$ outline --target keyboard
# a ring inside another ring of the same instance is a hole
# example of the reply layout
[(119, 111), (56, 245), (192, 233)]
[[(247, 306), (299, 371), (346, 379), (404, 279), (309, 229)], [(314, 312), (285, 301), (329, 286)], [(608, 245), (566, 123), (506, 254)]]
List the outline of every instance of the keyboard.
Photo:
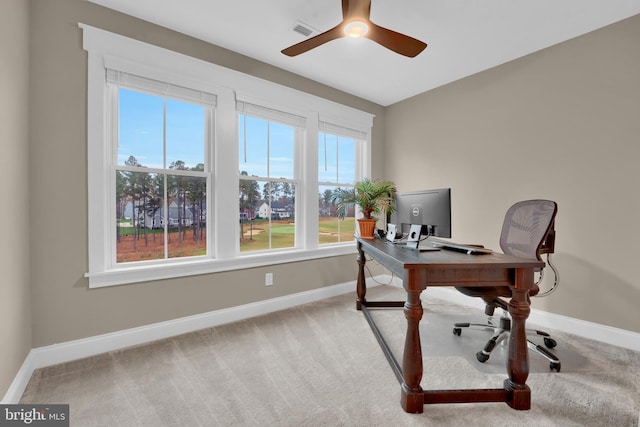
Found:
[(419, 248), (421, 251), (423, 247), (428, 248), (437, 248), (465, 253), (471, 255), (475, 255), (490, 254), (494, 252), (490, 249), (479, 246), (459, 244), (454, 242), (437, 239), (430, 237), (420, 242)]

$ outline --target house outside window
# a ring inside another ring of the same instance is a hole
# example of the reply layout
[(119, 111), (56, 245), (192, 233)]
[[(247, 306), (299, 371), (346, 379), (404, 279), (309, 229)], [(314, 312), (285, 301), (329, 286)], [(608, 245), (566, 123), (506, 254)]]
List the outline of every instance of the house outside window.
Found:
[(206, 224), (208, 184), (210, 177), (208, 163), (205, 158), (206, 147), (211, 146), (208, 130), (212, 127), (215, 102), (215, 96), (209, 95), (209, 103), (195, 103), (154, 93), (150, 87), (154, 83), (135, 76), (124, 76), (115, 72), (107, 72), (114, 75), (108, 79), (108, 88), (113, 95), (111, 100), (115, 105), (108, 111), (117, 111), (117, 117), (111, 117), (112, 121), (117, 123), (118, 130), (112, 137), (117, 150), (114, 160), (116, 213), (114, 220), (116, 233), (115, 264), (121, 263), (207, 255), (207, 239)]
[(355, 230), (355, 207), (349, 210), (343, 220), (338, 219), (336, 212), (336, 207), (331, 201), (331, 194), (338, 188), (346, 188), (353, 187), (356, 181), (359, 155), (365, 137), (362, 133), (326, 123), (321, 123), (320, 127), (318, 147), (318, 179), (319, 189), (318, 202), (319, 240), (320, 244), (328, 244), (352, 241)]
[(239, 192), (239, 239), (241, 252), (258, 251), (296, 247), (296, 191), (299, 187), (296, 159), (303, 143), (304, 129), (306, 122), (304, 118), (244, 102), (237, 102), (238, 112)]

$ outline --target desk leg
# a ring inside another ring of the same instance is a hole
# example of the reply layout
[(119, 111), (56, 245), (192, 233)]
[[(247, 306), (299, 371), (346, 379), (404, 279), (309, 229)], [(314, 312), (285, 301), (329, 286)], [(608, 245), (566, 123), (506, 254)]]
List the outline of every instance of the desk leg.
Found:
[(404, 307), (404, 311), (407, 322), (407, 328), (403, 358), (402, 370), (403, 380), (401, 392), (401, 405), (406, 412), (413, 413), (422, 413), (424, 402), (424, 392), (420, 385), (423, 372), (423, 366), (419, 328), (419, 324), (423, 314), (423, 310), (420, 298), (420, 291), (407, 291), (407, 300)]
[(357, 255), (358, 270), (358, 274), (356, 288), (357, 297), (356, 304), (356, 309), (361, 310), (362, 303), (366, 303), (366, 288), (365, 271), (364, 269), (366, 261), (365, 255), (362, 249), (362, 245), (359, 241), (357, 244), (358, 256)]
[(533, 271), (529, 269), (517, 269), (516, 274), (515, 286), (511, 288), (512, 294), (512, 298), (509, 304), (509, 312), (512, 318), (511, 334), (509, 340), (509, 356), (507, 364), (507, 368), (509, 379), (505, 380), (504, 388), (512, 393), (512, 397), (508, 404), (515, 409), (524, 410), (530, 409), (530, 390), (526, 383), (529, 372), (529, 364), (527, 342), (525, 327), (525, 322), (530, 312), (530, 304), (528, 299), (529, 285), (533, 283)]

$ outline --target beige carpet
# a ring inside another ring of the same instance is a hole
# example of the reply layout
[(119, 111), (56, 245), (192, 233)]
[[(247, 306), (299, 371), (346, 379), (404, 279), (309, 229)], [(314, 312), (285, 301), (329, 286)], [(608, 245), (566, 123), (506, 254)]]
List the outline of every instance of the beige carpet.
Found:
[[(71, 425), (75, 427), (94, 426), (432, 426), (638, 426), (640, 411), (640, 353), (561, 334), (556, 336), (559, 342), (558, 351), (563, 363), (561, 373), (549, 372), (547, 362), (532, 355), (528, 384), (532, 390), (532, 410), (515, 411), (503, 403), (425, 405), (423, 414), (406, 414), (399, 405), (400, 387), (362, 314), (355, 310), (354, 295), (350, 294), (235, 323), (204, 330), (142, 346), (36, 370), (20, 403), (70, 403)], [(432, 299), (424, 301), (425, 313), (422, 329), (425, 369), (422, 385), (426, 389), (465, 387), (501, 387), (505, 374), (501, 349), (483, 366), (472, 356), (484, 343), (489, 333), (465, 331), (461, 337), (452, 336), (450, 322), (483, 317), (480, 311), (461, 312), (461, 308)], [(379, 310), (375, 314), (392, 347), (400, 352), (405, 321), (402, 310)], [(403, 291), (394, 287), (380, 286), (368, 290), (368, 299), (403, 299)]]

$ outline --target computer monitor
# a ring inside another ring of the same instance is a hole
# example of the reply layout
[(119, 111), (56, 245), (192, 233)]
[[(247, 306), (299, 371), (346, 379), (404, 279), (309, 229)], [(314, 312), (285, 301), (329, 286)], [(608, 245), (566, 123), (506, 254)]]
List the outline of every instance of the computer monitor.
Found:
[(408, 232), (411, 225), (422, 225), (421, 233), (424, 237), (428, 235), (438, 237), (451, 238), (451, 192), (450, 188), (410, 192), (403, 192), (397, 193), (396, 204), (396, 211), (391, 215), (390, 222), (395, 224), (404, 233)]

